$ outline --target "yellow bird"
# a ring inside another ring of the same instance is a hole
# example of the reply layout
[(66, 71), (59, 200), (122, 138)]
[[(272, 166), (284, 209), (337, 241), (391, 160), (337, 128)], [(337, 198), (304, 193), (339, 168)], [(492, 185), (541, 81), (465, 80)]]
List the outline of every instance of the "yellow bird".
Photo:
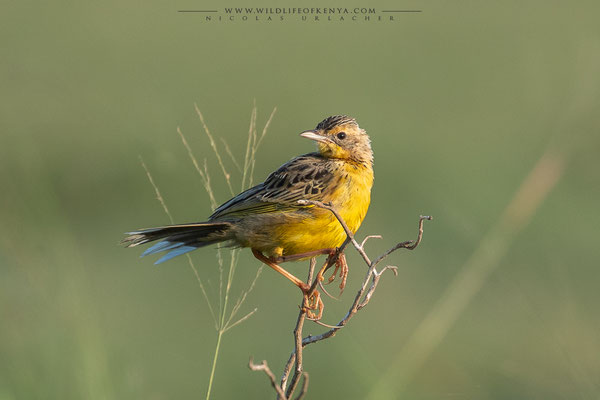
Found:
[[(352, 232), (356, 232), (364, 219), (370, 203), (370, 194), (373, 182), (373, 155), (368, 135), (359, 126), (354, 118), (342, 115), (327, 117), (317, 125), (315, 129), (302, 132), (300, 136), (317, 141), (318, 151), (293, 158), (267, 177), (265, 181), (241, 193), (216, 209), (206, 222), (166, 226), (129, 232), (123, 242), (131, 247), (157, 240), (162, 240), (146, 250), (142, 256), (166, 251), (170, 251), (158, 260), (157, 264), (207, 245), (223, 242), (235, 247), (250, 247), (255, 257), (286, 277), (307, 294), (310, 286), (278, 265), (282, 262), (309, 258), (321, 254), (333, 254), (346, 238), (344, 230), (331, 212), (317, 207), (298, 204), (298, 200), (314, 200), (330, 204), (337, 210)], [(343, 289), (347, 268), (342, 260), (342, 285)]]

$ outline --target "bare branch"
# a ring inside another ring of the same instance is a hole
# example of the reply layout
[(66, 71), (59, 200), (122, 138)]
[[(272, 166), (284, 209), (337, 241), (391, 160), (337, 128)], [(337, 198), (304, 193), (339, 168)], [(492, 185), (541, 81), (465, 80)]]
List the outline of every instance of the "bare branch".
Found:
[(295, 400), (299, 400), (303, 399), (307, 391), (309, 382), (309, 376), (307, 372), (304, 372), (303, 375), (303, 384), (301, 390), (301, 391)]
[(275, 376), (268, 366), (267, 362), (264, 359), (261, 364), (254, 364), (252, 358), (250, 358), (249, 363), (249, 368), (253, 371), (264, 371), (268, 377), (273, 387), (277, 393), (280, 398), (286, 399), (285, 394), (280, 386), (276, 382), (276, 378)]
[(338, 300), (340, 299), (332, 295), (326, 290), (321, 281), (319, 281), (318, 284), (319, 287), (329, 298), (340, 301)]
[(374, 292), (378, 284), (380, 278), (386, 270), (390, 270), (395, 274), (393, 275), (398, 276), (397, 267), (393, 266), (387, 266), (379, 272), (373, 270), (373, 281), (366, 294), (363, 301), (358, 305), (357, 310), (359, 310), (366, 306), (370, 300), (372, 295)]
[(379, 272), (379, 275), (381, 275), (387, 270), (391, 270), (396, 278), (398, 275), (398, 267), (394, 266), (392, 266), (388, 265)]
[[(296, 326), (294, 330), (295, 347), (284, 368), (281, 380), (281, 388), (286, 391), (287, 398), (292, 396), (303, 373), (303, 347), (316, 342), (335, 336), (338, 330), (344, 327), (357, 312), (368, 304), (377, 286), (382, 275), (385, 271), (390, 270), (397, 276), (397, 266), (386, 266), (380, 271), (375, 270), (377, 265), (395, 251), (402, 248), (412, 250), (416, 248), (421, 242), (423, 233), (423, 221), (433, 219), (428, 216), (421, 216), (419, 220), (419, 229), (416, 241), (401, 242), (385, 252), (372, 261), (366, 253), (363, 247), (369, 239), (382, 237), (378, 235), (370, 235), (364, 238), (360, 245), (356, 240), (353, 233), (336, 209), (330, 204), (326, 204), (318, 201), (304, 200), (298, 200), (297, 203), (301, 205), (318, 207), (330, 211), (336, 218), (346, 233), (346, 239), (340, 247), (327, 260), (314, 279), (312, 278), (316, 261), (312, 257), (307, 283), (312, 283), (309, 291), (304, 295)], [(308, 318), (306, 314), (309, 300), (316, 290), (317, 286), (331, 297), (323, 287), (321, 283), (323, 273), (335, 263), (350, 242), (366, 263), (368, 269), (362, 284), (350, 308), (344, 317), (335, 326), (322, 323), (317, 319)], [(323, 326), (330, 329), (319, 335), (302, 338), (302, 329), (305, 318)], [(294, 373), (287, 389), (286, 388), (293, 364), (295, 366)], [(278, 203), (279, 201), (271, 199), (262, 199), (260, 200)], [(285, 400), (286, 397), (278, 397)], [(300, 397), (305, 395), (301, 393)]]
[(344, 327), (342, 326), (331, 325), (321, 322), (320, 320), (316, 319), (308, 318), (307, 316), (307, 319), (317, 324), (327, 328), (334, 329), (339, 329)]
[[(355, 249), (360, 253), (368, 267), (368, 271), (358, 292), (349, 310), (337, 325), (333, 326), (306, 317), (306, 307), (309, 296), (313, 293), (317, 285), (324, 290), (320, 282), (320, 277), (312, 278), (315, 266), (315, 259), (312, 257), (307, 283), (312, 283), (308, 296), (304, 296), (295, 329), (294, 328), (295, 347), (284, 368), (281, 380), (281, 388), (285, 391), (293, 365), (295, 365), (294, 374), (285, 394), (290, 398), (297, 386), (301, 374), (305, 375), (305, 383), (301, 392), (297, 398), (303, 398), (306, 392), (307, 377), (303, 371), (303, 348), (308, 345), (334, 336), (339, 329), (343, 328), (356, 313), (368, 304), (384, 272), (390, 269), (397, 277), (397, 267), (388, 265), (380, 271), (375, 270), (378, 264), (397, 249), (404, 248), (412, 250), (418, 246), (422, 239), (423, 231), (423, 220), (433, 218), (421, 216), (419, 220), (419, 232), (415, 241), (401, 242), (372, 261), (364, 251), (363, 246), (370, 238), (382, 238), (378, 235), (369, 235), (359, 244), (341, 216), (331, 205), (314, 201), (300, 200), (298, 204), (310, 205), (326, 209), (333, 213), (347, 234), (347, 238), (337, 251), (320, 270), (319, 274), (321, 274), (336, 261), (337, 257), (342, 253), (348, 243), (352, 243)], [(306, 318), (322, 326), (329, 328), (329, 330), (319, 335), (314, 336), (310, 335), (300, 340), (303, 323)], [(280, 395), (279, 399), (286, 399)]]
[(378, 239), (382, 239), (383, 237), (380, 235), (367, 235), (363, 240), (360, 245), (360, 247), (364, 248), (364, 246), (368, 240), (374, 238)]
[(423, 231), (423, 224), (424, 220), (433, 220), (433, 217), (429, 216), (420, 216), (419, 223), (419, 227), (418, 236), (415, 241), (408, 241), (399, 243), (378, 257), (374, 262), (375, 265), (379, 264), (379, 263), (393, 252), (401, 248), (404, 248), (410, 250), (414, 250), (420, 243), (422, 239)]
[[(362, 286), (358, 292), (353, 303), (345, 317), (334, 327), (320, 335), (312, 336), (310, 335), (303, 339), (303, 346), (326, 339), (335, 335), (340, 328), (346, 325), (356, 312), (367, 305), (378, 284), (381, 274), (385, 269), (391, 269), (386, 267), (382, 272), (378, 272), (375, 269), (376, 263), (369, 263), (370, 266)], [(432, 218), (420, 218), (418, 240), (414, 243), (419, 244), (422, 236), (422, 223), (424, 219), (430, 219)], [(381, 256), (376, 259), (377, 263), (381, 262), (386, 257), (394, 251), (392, 250)], [(361, 303), (360, 300), (367, 289), (367, 286), (370, 279), (372, 281), (364, 300)], [(359, 250), (355, 240), (351, 240), (358, 251)], [(406, 246), (410, 246), (410, 242), (403, 242)], [(368, 261), (368, 256), (364, 254), (363, 258)], [(326, 210), (332, 207), (325, 206)], [(337, 214), (338, 220), (342, 218)], [(400, 246), (395, 246), (397, 250)], [(334, 210), (331, 211), (335, 214)]]
[[(375, 269), (376, 265), (388, 256), (394, 251), (401, 248), (414, 249), (421, 241), (423, 233), (423, 221), (426, 219), (430, 220), (433, 218), (421, 216), (419, 220), (419, 230), (417, 240), (400, 243), (377, 258), (373, 262), (367, 261), (369, 258), (354, 238), (350, 238), (354, 246), (363, 257), (369, 268), (362, 285), (355, 297), (354, 301), (346, 315), (339, 323), (328, 331), (316, 336), (309, 336), (303, 339), (303, 346), (326, 339), (335, 335), (340, 328), (346, 325), (351, 318), (355, 315), (358, 310), (364, 308), (368, 303), (378, 284), (382, 273), (388, 269), (394, 270), (394, 267), (385, 267), (380, 273)], [(326, 205), (318, 202), (310, 202), (317, 206), (330, 210), (340, 221), (341, 225), (346, 225), (342, 218), (330, 205)], [(361, 302), (364, 294), (365, 297)]]
[[(302, 304), (294, 331), (295, 347), (294, 353), (296, 354), (295, 359), (295, 369), (289, 386), (286, 392), (287, 398), (291, 397), (298, 384), (303, 372), (303, 355), (302, 332), (309, 300), (309, 296), (303, 296), (303, 300)], [(309, 271), (307, 279), (307, 284), (313, 279), (314, 271), (316, 264), (316, 258), (311, 258), (309, 266)], [(282, 388), (285, 386), (282, 382)]]

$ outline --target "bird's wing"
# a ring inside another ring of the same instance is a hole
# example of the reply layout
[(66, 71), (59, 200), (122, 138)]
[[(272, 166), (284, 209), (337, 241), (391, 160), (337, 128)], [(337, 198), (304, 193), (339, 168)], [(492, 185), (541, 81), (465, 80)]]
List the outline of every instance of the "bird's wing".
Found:
[(267, 177), (264, 182), (243, 192), (217, 208), (210, 219), (235, 218), (251, 214), (271, 213), (304, 208), (296, 202), (301, 199), (310, 200), (323, 200), (323, 190), (331, 186), (334, 176), (334, 171), (330, 162), (317, 154), (312, 153), (294, 158)]

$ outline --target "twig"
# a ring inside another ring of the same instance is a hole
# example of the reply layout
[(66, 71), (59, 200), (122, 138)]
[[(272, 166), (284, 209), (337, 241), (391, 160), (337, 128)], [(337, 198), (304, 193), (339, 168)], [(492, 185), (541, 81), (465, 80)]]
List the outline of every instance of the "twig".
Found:
[(361, 245), (360, 246), (364, 248), (365, 245), (367, 241), (374, 238), (378, 239), (382, 239), (383, 237), (380, 235), (369, 235), (365, 237), (361, 243)]
[(319, 288), (330, 298), (335, 300), (339, 300), (340, 299), (332, 295), (326, 290), (321, 281), (319, 281), (318, 284)]
[[(289, 368), (286, 364), (286, 368), (288, 371), (288, 377), (291, 370), (291, 365), (295, 362), (295, 368), (290, 385), (286, 392), (287, 398), (291, 397), (298, 384), (299, 379), (303, 372), (303, 356), (302, 335), (303, 325), (306, 318), (306, 312), (308, 304), (308, 296), (304, 296), (294, 331), (294, 340), (295, 346), (294, 355), (294, 359), (288, 360)], [(309, 270), (307, 279), (307, 283), (310, 283), (313, 279), (314, 272), (316, 264), (316, 258), (311, 258), (309, 266)], [(282, 380), (281, 386), (283, 391), (285, 389), (285, 384)]]
[[(387, 257), (398, 249), (414, 250), (420, 244), (423, 234), (423, 226), (424, 220), (432, 220), (431, 216), (419, 216), (418, 233), (416, 240), (400, 242), (376, 258), (372, 261), (364, 250), (364, 246), (370, 238), (382, 238), (378, 235), (368, 235), (360, 244), (356, 241), (353, 233), (339, 213), (331, 205), (316, 201), (304, 200), (299, 200), (298, 204), (322, 208), (330, 211), (336, 218), (346, 233), (347, 237), (343, 244), (338, 248), (336, 252), (321, 269), (320, 274), (313, 278), (316, 262), (315, 257), (311, 259), (307, 283), (312, 282), (308, 295), (304, 295), (294, 331), (294, 349), (285, 365), (279, 387), (271, 380), (279, 399), (285, 400), (291, 398), (298, 385), (300, 377), (304, 376), (304, 382), (301, 392), (296, 399), (302, 399), (306, 392), (308, 381), (308, 375), (303, 370), (303, 348), (308, 345), (335, 336), (338, 330), (345, 326), (354, 315), (368, 304), (384, 272), (390, 269), (397, 277), (397, 267), (388, 265), (377, 272), (376, 266)], [(320, 275), (334, 264), (350, 242), (366, 263), (368, 269), (362, 284), (355, 297), (353, 302), (345, 316), (334, 326), (326, 324), (316, 320), (308, 319), (322, 326), (329, 328), (326, 332), (315, 336), (310, 335), (302, 339), (302, 330), (306, 315), (309, 298), (313, 294), (320, 282)], [(293, 366), (295, 366), (293, 374), (288, 386), (288, 382)]]
[(272, 385), (275, 390), (280, 398), (286, 399), (285, 394), (279, 385), (277, 384), (275, 376), (268, 366), (267, 362), (264, 359), (261, 364), (253, 364), (253, 358), (251, 357), (249, 361), (249, 368), (253, 371), (264, 371), (269, 378)]
[(304, 372), (303, 375), (303, 384), (301, 390), (301, 391), (297, 397), (296, 396), (296, 400), (300, 400), (303, 399), (307, 391), (309, 383), (309, 376), (307, 372)]
[[(308, 202), (305, 204), (311, 204), (331, 211), (336, 217), (345, 230), (349, 240), (365, 261), (369, 268), (362, 285), (355, 297), (354, 301), (346, 315), (339, 321), (337, 325), (332, 327), (327, 331), (319, 335), (313, 336), (309, 335), (302, 340), (302, 347), (334, 336), (340, 328), (344, 327), (357, 312), (359, 310), (365, 307), (368, 303), (379, 282), (380, 277), (385, 270), (394, 268), (386, 267), (379, 273), (375, 268), (382, 260), (394, 251), (401, 248), (411, 249), (416, 248), (412, 245), (416, 242), (417, 246), (421, 241), (423, 233), (422, 227), (424, 219), (433, 219), (430, 217), (420, 217), (419, 222), (419, 233), (416, 241), (402, 242), (386, 252), (384, 256), (378, 257), (375, 262), (371, 262), (361, 245), (356, 242), (352, 233), (336, 210), (329, 205), (318, 202)], [(369, 287), (369, 280), (371, 283)], [(362, 301), (363, 295), (365, 295)]]
[(307, 318), (308, 319), (316, 324), (327, 328), (334, 329), (338, 329), (344, 327), (342, 326), (337, 326), (331, 325), (324, 323), (317, 319)]
[[(303, 346), (317, 342), (328, 338), (334, 336), (341, 327), (345, 326), (348, 322), (356, 313), (360, 309), (364, 308), (368, 303), (378, 284), (381, 274), (386, 270), (392, 268), (386, 267), (379, 273), (375, 268), (382, 260), (394, 251), (403, 248), (411, 250), (415, 248), (412, 241), (402, 242), (386, 252), (384, 256), (378, 257), (374, 262), (370, 262), (368, 257), (360, 245), (351, 237), (352, 233), (347, 230), (347, 234), (350, 233), (351, 240), (358, 252), (362, 254), (369, 267), (362, 285), (355, 297), (354, 301), (346, 315), (338, 323), (335, 327), (319, 335), (313, 336), (309, 336), (303, 339)], [(419, 231), (418, 236), (415, 242), (418, 245), (421, 241), (423, 233), (423, 224), (424, 220), (431, 220), (433, 217), (425, 216), (421, 216), (419, 220)], [(323, 205), (325, 209), (330, 209), (339, 220), (342, 220), (337, 212), (328, 205)], [(365, 293), (367, 293), (363, 301), (361, 299)], [(314, 205), (321, 206), (319, 203)], [(370, 280), (371, 283), (367, 289)]]

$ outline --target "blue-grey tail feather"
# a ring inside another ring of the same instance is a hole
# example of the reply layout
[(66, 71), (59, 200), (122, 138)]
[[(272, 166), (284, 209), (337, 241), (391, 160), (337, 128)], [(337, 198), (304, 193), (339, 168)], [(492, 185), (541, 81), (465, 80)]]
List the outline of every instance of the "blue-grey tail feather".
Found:
[(153, 254), (164, 251), (181, 246), (185, 244), (184, 242), (182, 242), (162, 241), (150, 247), (143, 252), (140, 257), (143, 257), (147, 255)]
[(199, 247), (191, 246), (187, 246), (182, 244), (184, 243), (178, 243), (179, 247), (175, 249), (170, 251), (165, 255), (154, 263), (156, 265), (171, 259), (180, 255), (182, 255), (197, 249)]

